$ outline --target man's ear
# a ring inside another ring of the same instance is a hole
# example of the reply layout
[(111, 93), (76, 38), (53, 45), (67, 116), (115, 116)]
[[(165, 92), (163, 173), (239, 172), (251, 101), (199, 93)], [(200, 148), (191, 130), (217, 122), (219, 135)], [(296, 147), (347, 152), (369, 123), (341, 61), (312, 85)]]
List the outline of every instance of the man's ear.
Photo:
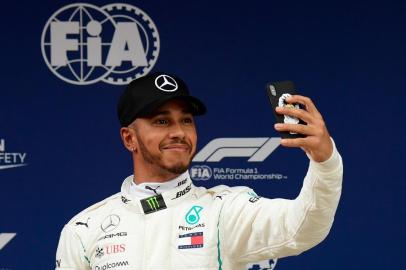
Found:
[(121, 139), (122, 139), (124, 145), (130, 152), (134, 152), (136, 151), (138, 147), (138, 143), (137, 138), (133, 129), (128, 127), (122, 127), (120, 130)]

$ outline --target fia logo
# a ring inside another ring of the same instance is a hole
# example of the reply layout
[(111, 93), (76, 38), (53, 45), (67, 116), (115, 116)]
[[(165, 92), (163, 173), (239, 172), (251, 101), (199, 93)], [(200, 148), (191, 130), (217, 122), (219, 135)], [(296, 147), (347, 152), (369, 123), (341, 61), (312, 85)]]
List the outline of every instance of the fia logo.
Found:
[(160, 43), (158, 31), (153, 21), (144, 11), (132, 5), (119, 3), (110, 4), (100, 7), (85, 3), (75, 3), (63, 7), (55, 12), (48, 20), (43, 30), (41, 41), (41, 46), (43, 58), (50, 69), (57, 77), (69, 83), (79, 85), (87, 85), (102, 81), (110, 84), (123, 85), (148, 73), (156, 63), (158, 57)]
[(190, 170), (191, 174), (191, 178), (198, 181), (201, 180), (205, 181), (210, 179), (212, 175), (212, 170), (209, 166), (205, 165), (193, 165)]

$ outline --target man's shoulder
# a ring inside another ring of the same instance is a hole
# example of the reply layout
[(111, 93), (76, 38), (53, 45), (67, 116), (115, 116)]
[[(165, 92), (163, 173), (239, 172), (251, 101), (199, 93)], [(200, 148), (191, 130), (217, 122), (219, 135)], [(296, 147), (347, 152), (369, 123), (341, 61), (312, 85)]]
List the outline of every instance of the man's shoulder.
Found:
[(246, 186), (235, 186), (231, 187), (226, 185), (218, 185), (213, 187), (212, 187), (208, 189), (209, 192), (222, 193), (220, 192), (228, 191), (232, 193), (238, 193), (246, 191), (252, 189)]
[(83, 210), (73, 217), (67, 224), (69, 226), (77, 226), (81, 225), (87, 227), (88, 227), (90, 222), (92, 223), (97, 220), (104, 217), (104, 214), (108, 212), (117, 206), (117, 203), (121, 202), (121, 193), (119, 192), (101, 201), (94, 204)]
[(252, 189), (246, 186), (235, 186), (231, 187), (226, 185), (217, 185), (206, 190), (204, 191), (210, 194), (214, 197), (221, 197), (226, 196), (227, 198), (231, 198), (235, 196), (237, 196), (242, 193), (246, 193), (252, 191)]

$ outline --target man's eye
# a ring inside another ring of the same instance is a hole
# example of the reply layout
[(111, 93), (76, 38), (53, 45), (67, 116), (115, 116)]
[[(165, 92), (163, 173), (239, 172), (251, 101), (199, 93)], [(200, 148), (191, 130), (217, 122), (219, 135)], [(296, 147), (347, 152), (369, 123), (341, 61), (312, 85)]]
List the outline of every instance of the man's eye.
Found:
[(155, 122), (155, 124), (160, 125), (164, 125), (168, 124), (168, 121), (164, 119), (157, 119)]
[(190, 118), (185, 118), (184, 120), (183, 118), (183, 123), (188, 124), (192, 124), (193, 122), (194, 121)]

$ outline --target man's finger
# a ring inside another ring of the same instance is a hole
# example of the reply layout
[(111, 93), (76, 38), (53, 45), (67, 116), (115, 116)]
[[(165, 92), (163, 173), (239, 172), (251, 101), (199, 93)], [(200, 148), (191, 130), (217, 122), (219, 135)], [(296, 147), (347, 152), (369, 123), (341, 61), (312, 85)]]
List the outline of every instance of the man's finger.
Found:
[(308, 123), (312, 123), (314, 122), (311, 114), (308, 112), (302, 109), (291, 108), (285, 107), (276, 107), (276, 111), (277, 113), (291, 116), (302, 119), (304, 122)]
[(305, 135), (315, 135), (314, 129), (307, 125), (297, 124), (285, 124), (277, 123), (279, 124), (275, 124), (275, 129), (279, 131), (289, 131)]
[(311, 99), (307, 97), (299, 95), (294, 95), (292, 96), (287, 98), (286, 101), (290, 103), (299, 103), (305, 106), (306, 110), (307, 111), (311, 114), (315, 114), (321, 118), (321, 114), (319, 112)]
[(293, 139), (282, 139), (280, 142), (281, 145), (288, 147), (306, 147), (307, 143), (306, 138), (297, 138)]

